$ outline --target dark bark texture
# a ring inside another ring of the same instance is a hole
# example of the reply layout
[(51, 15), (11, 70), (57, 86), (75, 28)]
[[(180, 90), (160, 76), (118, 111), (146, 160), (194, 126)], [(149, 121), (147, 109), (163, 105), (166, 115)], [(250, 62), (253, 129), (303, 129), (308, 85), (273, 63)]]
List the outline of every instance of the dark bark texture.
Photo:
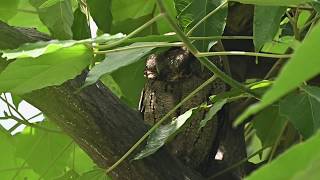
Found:
[[(64, 131), (69, 135), (83, 148), (99, 167), (107, 168), (119, 159), (146, 131), (148, 127), (143, 120), (143, 116), (148, 125), (158, 120), (184, 97), (212, 75), (201, 67), (197, 61), (183, 49), (174, 49), (172, 54), (168, 52), (162, 56), (166, 61), (161, 65), (164, 73), (153, 75), (152, 64), (146, 64), (151, 66), (150, 72), (145, 72), (148, 78), (143, 99), (143, 115), (139, 112), (133, 110), (122, 103), (106, 88), (99, 82), (76, 93), (78, 89), (82, 85), (86, 75), (86, 71), (76, 78), (67, 82), (60, 86), (49, 87), (26, 94), (22, 97), (38, 108), (43, 112)], [(169, 148), (163, 148), (155, 154), (142, 160), (130, 162), (130, 157), (109, 174), (115, 179), (128, 180), (181, 180), (185, 179), (200, 180), (215, 173), (222, 168), (215, 167), (213, 158), (218, 148), (224, 153), (224, 164), (228, 166), (246, 157), (245, 145), (243, 135), (243, 126), (233, 130), (231, 123), (240, 112), (237, 104), (231, 104), (223, 110), (222, 118), (218, 116), (216, 120), (209, 123), (202, 131), (198, 132), (198, 123), (203, 117), (206, 112), (200, 112), (189, 125), (171, 144)], [(50, 39), (49, 37), (33, 29), (12, 27), (0, 21), (0, 49), (13, 49), (24, 43)], [(246, 5), (235, 5), (230, 8), (225, 35), (252, 35), (252, 6)], [(249, 78), (261, 76), (264, 70), (268, 69), (271, 65), (262, 63), (256, 64), (255, 60), (242, 57), (232, 56), (228, 58), (232, 77), (240, 81)], [(208, 96), (228, 89), (221, 81), (217, 81), (203, 90), (175, 113), (177, 115), (208, 100)], [(249, 51), (253, 49), (252, 40), (229, 40), (221, 42), (226, 50), (240, 50)], [(243, 176), (244, 167), (240, 166), (231, 173), (234, 180)], [(189, 56), (186, 62), (179, 62), (176, 56), (179, 52), (183, 56)], [(176, 65), (172, 66), (167, 63), (175, 59)], [(0, 61), (0, 67), (7, 64)], [(254, 71), (259, 68), (259, 72)]]

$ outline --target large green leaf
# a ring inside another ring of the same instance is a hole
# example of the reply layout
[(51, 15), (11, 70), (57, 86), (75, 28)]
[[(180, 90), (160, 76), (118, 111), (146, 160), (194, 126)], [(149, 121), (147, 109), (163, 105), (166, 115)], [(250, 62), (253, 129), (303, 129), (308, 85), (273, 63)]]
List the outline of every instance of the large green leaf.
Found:
[(53, 5), (48, 7), (42, 8), (40, 8), (41, 5), (47, 1), (45, 0), (30, 0), (30, 2), (37, 10), (40, 18), (43, 23), (47, 26), (51, 33), (54, 38), (59, 39), (72, 39), (72, 32), (71, 28), (73, 21), (74, 18), (72, 9), (71, 2), (70, 0), (59, 1)]
[(110, 33), (110, 31), (112, 23), (113, 18), (111, 12), (112, 1), (110, 0), (88, 0), (87, 2), (86, 0), (88, 7), (89, 5), (90, 13), (90, 14), (100, 30), (104, 31), (102, 32)]
[(320, 88), (316, 87), (303, 87), (303, 92), (298, 93), (293, 93), (280, 101), (280, 113), (288, 118), (292, 123), (299, 131), (305, 139), (311, 136), (320, 128)]
[(315, 0), (233, 0), (231, 1), (235, 1), (246, 4), (254, 4), (258, 5), (273, 6), (282, 6), (297, 5), (314, 1)]
[[(189, 30), (204, 17), (219, 6), (224, 1), (222, 0), (211, 1), (205, 0), (187, 0), (189, 1), (181, 0), (175, 0), (176, 7), (178, 7), (178, 12), (180, 12), (177, 17), (178, 21), (181, 26), (186, 32)], [(223, 7), (214, 14), (204, 21), (193, 31), (192, 36), (218, 36), (223, 33), (226, 22), (227, 11), (227, 7)], [(209, 40), (196, 41), (195, 44), (200, 51), (208, 51)]]
[(67, 80), (71, 79), (82, 72), (84, 68), (88, 66), (92, 57), (92, 52), (86, 46), (82, 45), (77, 45), (67, 48), (63, 49), (34, 58), (24, 58), (18, 59), (9, 65), (0, 75), (0, 91), (4, 91), (11, 92), (15, 94), (22, 94), (38, 89), (49, 86), (57, 85), (61, 84)]
[(115, 22), (122, 21), (129, 18), (133, 18), (133, 19), (141, 17), (151, 13), (155, 7), (156, 3), (155, 4), (155, 0), (129, 0), (131, 1), (125, 0), (117, 0), (112, 2), (112, 11), (113, 19)]
[(150, 135), (148, 139), (147, 144), (143, 150), (135, 156), (134, 160), (136, 160), (144, 158), (154, 153), (164, 145), (168, 142), (174, 138), (181, 129), (191, 118), (196, 112), (198, 112), (199, 108), (192, 108), (172, 121), (171, 123), (162, 126), (157, 129)]
[[(37, 173), (46, 179), (51, 179), (61, 174), (67, 166), (69, 158), (71, 158), (72, 147), (71, 144), (72, 140), (64, 134), (53, 133), (49, 133), (42, 130), (35, 130), (27, 132), (20, 134), (15, 137), (16, 147), (16, 156), (21, 158), (26, 161), (28, 166), (30, 167)], [(44, 125), (47, 127), (53, 127), (50, 125)]]
[[(319, 170), (313, 169), (318, 166), (320, 158), (320, 153), (319, 149), (320, 145), (320, 133), (319, 133), (303, 143), (296, 145), (270, 163), (264, 166), (258, 170), (252, 173), (246, 180), (279, 180), (292, 179), (300, 177), (301, 179), (310, 179), (306, 178), (301, 178), (302, 177), (313, 177), (313, 179), (319, 179)], [(309, 172), (313, 174), (307, 174), (306, 172)]]
[(259, 51), (266, 42), (272, 41), (274, 37), (277, 33), (280, 26), (281, 17), (283, 16), (286, 10), (286, 7), (266, 6), (255, 6), (254, 15), (254, 27), (253, 31), (255, 48), (257, 52)]
[(74, 20), (72, 26), (73, 39), (78, 40), (89, 38), (91, 37), (91, 32), (88, 24), (86, 15), (82, 12), (80, 8), (77, 8), (74, 13)]
[(95, 169), (90, 171), (86, 172), (80, 176), (78, 180), (113, 180), (107, 175), (106, 174), (106, 173), (104, 169), (96, 168)]
[(14, 16), (15, 16), (18, 11), (18, 7), (20, 0), (3, 0), (1, 1), (0, 12), (0, 20), (7, 22), (5, 21), (7, 21)]
[[(149, 47), (145, 48), (133, 49), (124, 51), (109, 53), (106, 55), (106, 59), (102, 62), (94, 67), (89, 73), (84, 86), (87, 86), (92, 84), (99, 80), (99, 78), (105, 74), (109, 74), (123, 67), (127, 66), (136, 62), (140, 60), (150, 52), (155, 47)], [(140, 46), (146, 44), (156, 44), (155, 42), (152, 42), (148, 43), (135, 43), (127, 47), (129, 47)], [(128, 76), (130, 76), (129, 73)]]
[(30, 4), (28, 0), (21, 0), (18, 8), (22, 10), (16, 12), (18, 13), (8, 21), (8, 24), (12, 25), (10, 26), (24, 27), (35, 28), (39, 31), (44, 33), (49, 34), (49, 30), (47, 28), (41, 21), (37, 13), (33, 13), (31, 12), (36, 12), (36, 9)]
[(280, 73), (270, 90), (265, 93), (262, 98), (260, 102), (255, 104), (251, 106), (243, 113), (238, 118), (235, 123), (238, 124), (242, 122), (251, 115), (252, 115), (260, 111), (264, 108), (270, 105), (278, 100), (286, 94), (301, 85), (304, 81), (308, 80), (316, 75), (320, 73), (320, 54), (315, 46), (319, 45), (320, 33), (320, 25), (317, 25), (312, 31), (306, 38), (302, 44), (296, 51), (293, 56), (289, 61), (283, 68)]
[(283, 128), (285, 124), (285, 118), (280, 115), (279, 112), (279, 106), (274, 105), (276, 106), (271, 106), (267, 108), (261, 112), (252, 120), (253, 126), (256, 130), (256, 133), (260, 140), (261, 140), (262, 146), (263, 147), (271, 146), (272, 145), (276, 142), (277, 138), (281, 135)]

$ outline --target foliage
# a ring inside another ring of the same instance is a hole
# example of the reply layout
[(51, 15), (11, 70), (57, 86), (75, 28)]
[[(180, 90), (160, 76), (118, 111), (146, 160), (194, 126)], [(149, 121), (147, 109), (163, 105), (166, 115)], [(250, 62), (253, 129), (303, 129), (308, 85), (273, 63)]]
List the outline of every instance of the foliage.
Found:
[[(235, 2), (194, 0), (132, 0), (89, 0), (85, 1), (67, 0), (2, 0), (0, 10), (0, 20), (14, 26), (28, 26), (50, 34), (54, 40), (47, 42), (38, 42), (25, 44), (16, 49), (1, 48), (0, 69), (0, 93), (8, 92), (12, 94), (12, 103), (1, 95), (4, 111), (0, 117), (0, 121), (11, 119), (15, 125), (8, 129), (0, 126), (0, 160), (0, 179), (21, 178), (27, 177), (31, 179), (41, 178), (50, 179), (109, 179), (101, 169), (96, 168), (87, 155), (68, 137), (47, 121), (36, 123), (22, 117), (15, 117), (18, 106), (22, 101), (19, 95), (50, 86), (58, 86), (67, 81), (74, 78), (86, 69), (89, 70), (83, 89), (100, 80), (125, 103), (133, 108), (137, 108), (140, 96), (140, 92), (144, 85), (143, 70), (146, 57), (152, 53), (162, 51), (170, 47), (185, 45), (203, 62), (206, 60), (200, 52), (207, 52), (214, 41), (222, 39), (228, 13), (227, 8), (234, 6)], [(280, 72), (275, 78), (257, 79), (253, 83), (241, 84), (233, 80), (226, 74), (217, 76), (233, 87), (230, 91), (212, 96), (206, 107), (200, 105), (191, 109), (175, 119), (170, 123), (156, 128), (151, 132), (146, 146), (134, 159), (141, 159), (154, 153), (173, 138), (190, 121), (193, 114), (201, 108), (209, 108), (207, 115), (199, 125), (201, 129), (225, 104), (242, 99), (258, 98), (258, 102), (250, 106), (235, 120), (235, 125), (246, 122), (247, 139), (254, 137), (261, 142), (261, 148), (270, 147), (272, 151), (265, 155), (270, 162), (247, 178), (251, 180), (258, 179), (317, 179), (320, 159), (318, 151), (320, 136), (317, 132), (320, 126), (320, 91), (319, 84), (314, 85), (310, 80), (320, 74), (320, 54), (317, 50), (320, 40), (320, 25), (318, 24), (320, 8), (320, 2), (315, 0), (236, 0), (236, 2), (254, 4), (253, 40), (256, 53), (252, 56), (290, 57), (288, 60), (279, 57), (278, 61), (286, 61)], [(274, 156), (288, 124), (294, 126), (300, 138), (295, 146), (273, 160)], [(22, 125), (27, 126), (22, 132), (12, 136), (13, 131)], [(235, 52), (222, 51), (222, 55), (234, 55)], [(251, 57), (253, 52), (237, 52)], [(253, 146), (248, 140), (248, 150)], [(251, 121), (246, 121), (250, 116), (254, 116)], [(94, 24), (99, 29), (94, 32)], [(99, 36), (91, 38), (91, 33)], [(157, 2), (163, 5), (162, 10)], [(11, 113), (14, 108), (16, 113)]]

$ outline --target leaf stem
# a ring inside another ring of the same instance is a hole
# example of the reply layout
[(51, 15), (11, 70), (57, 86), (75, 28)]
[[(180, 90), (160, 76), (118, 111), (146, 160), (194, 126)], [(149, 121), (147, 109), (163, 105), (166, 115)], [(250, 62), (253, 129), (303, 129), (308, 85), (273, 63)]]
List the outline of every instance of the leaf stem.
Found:
[(129, 50), (142, 48), (155, 47), (179, 47), (183, 46), (183, 43), (180, 42), (172, 43), (159, 42), (158, 44), (149, 44), (137, 46), (120, 47), (120, 48), (108, 50), (102, 51), (97, 51), (93, 53), (98, 54), (104, 54), (114, 52), (124, 51)]
[(152, 127), (130, 148), (119, 160), (106, 170), (106, 173), (108, 173), (114, 169), (131, 154), (146, 138), (162, 124), (168, 118), (179, 108), (186, 102), (192, 98), (192, 97), (206, 86), (216, 80), (216, 76), (213, 76), (210, 78), (198, 87), (193, 91), (186, 97), (180, 102), (164, 116)]
[(201, 52), (197, 54), (197, 57), (217, 56), (231, 55), (234, 56), (234, 55), (241, 56), (250, 56), (261, 57), (278, 58), (280, 59), (285, 58), (289, 58), (293, 55), (289, 54), (275, 54), (261, 53), (253, 52), (235, 51), (222, 51), (220, 52)]
[(227, 2), (229, 1), (225, 0), (224, 2), (220, 4), (220, 5), (209, 13), (204, 17), (189, 30), (186, 35), (187, 36), (191, 35), (191, 34), (197, 27), (211, 16), (216, 13), (216, 12), (222, 8), (229, 3)]
[(161, 13), (151, 19), (147, 22), (138, 28), (133, 31), (125, 37), (119, 40), (109, 44), (104, 45), (100, 45), (99, 48), (102, 49), (106, 49), (117, 46), (121, 44), (130, 38), (134, 36), (146, 28), (151, 25), (155, 22), (163, 17), (164, 15), (165, 14)]
[(246, 93), (250, 94), (257, 99), (259, 99), (259, 95), (258, 95), (250, 89), (246, 87), (242, 84), (233, 79), (222, 71), (213, 63), (206, 57), (198, 57), (198, 55), (199, 51), (197, 49), (191, 42), (188, 38), (180, 29), (177, 25), (174, 20), (167, 12), (164, 5), (162, 0), (157, 0), (158, 6), (160, 10), (165, 17), (171, 27), (176, 33), (177, 35), (180, 39), (185, 45), (188, 49), (200, 62), (202, 64), (206, 67), (218, 77), (232, 87), (240, 90)]

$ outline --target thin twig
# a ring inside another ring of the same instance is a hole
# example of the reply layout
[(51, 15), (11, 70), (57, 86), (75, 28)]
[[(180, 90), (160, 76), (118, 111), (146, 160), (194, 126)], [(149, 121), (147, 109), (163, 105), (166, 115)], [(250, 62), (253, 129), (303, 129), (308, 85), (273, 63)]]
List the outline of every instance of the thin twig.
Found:
[(290, 58), (293, 56), (290, 54), (275, 54), (261, 53), (253, 52), (235, 51), (224, 51), (220, 52), (201, 52), (197, 54), (197, 57), (217, 56), (222, 56), (226, 55), (231, 56), (251, 56), (260, 57), (277, 58), (281, 59), (284, 58)]

